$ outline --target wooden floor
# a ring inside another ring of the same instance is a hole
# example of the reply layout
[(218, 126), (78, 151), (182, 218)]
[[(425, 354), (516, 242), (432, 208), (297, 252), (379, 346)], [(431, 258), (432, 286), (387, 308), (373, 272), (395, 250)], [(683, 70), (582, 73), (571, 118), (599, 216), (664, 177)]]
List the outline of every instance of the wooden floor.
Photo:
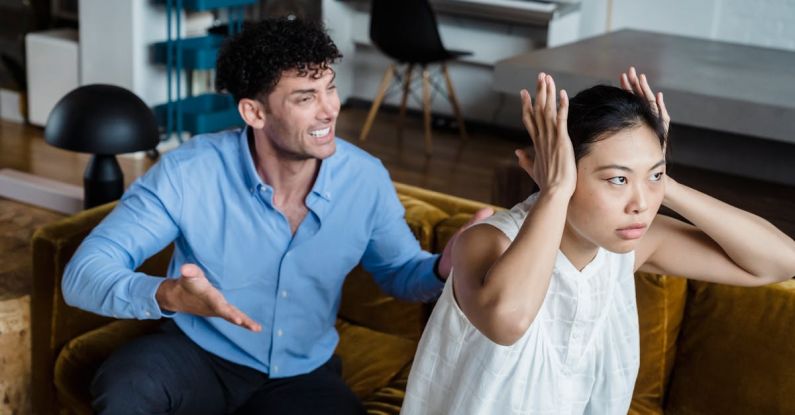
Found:
[(425, 157), (424, 136), (421, 118), (408, 116), (404, 119), (402, 135), (397, 130), (398, 115), (389, 111), (380, 111), (366, 141), (358, 143), (357, 139), (367, 113), (365, 108), (350, 107), (342, 111), (337, 128), (337, 135), (352, 141), (381, 160), (390, 172), (393, 180), (437, 191), (485, 202), (491, 202), (491, 191), (495, 165), (515, 160), (514, 150), (525, 145), (517, 140), (498, 136), (481, 128), (469, 128), (469, 139), (465, 141), (460, 137), (457, 129), (434, 129), (432, 134), (433, 152), (431, 157)]
[[(397, 133), (397, 114), (393, 111), (380, 111), (366, 142), (358, 143), (356, 139), (367, 114), (367, 108), (359, 105), (342, 108), (337, 127), (337, 135), (355, 143), (382, 160), (390, 172), (393, 180), (484, 202), (491, 202), (495, 167), (514, 162), (513, 150), (524, 145), (522, 135), (515, 132), (503, 133), (477, 126), (470, 128), (469, 141), (463, 142), (455, 129), (434, 129), (433, 142), (434, 151), (431, 157), (425, 157), (422, 124), (420, 117), (410, 116), (405, 120), (402, 136)], [(670, 166), (669, 173), (681, 182), (766, 218), (790, 235), (795, 236), (795, 187), (783, 186), (682, 166)], [(43, 129), (15, 123), (0, 121), (0, 168), (10, 168), (82, 186), (82, 173), (90, 156), (61, 150), (47, 145), (43, 139)], [(146, 158), (137, 159), (118, 157), (128, 185), (147, 170), (153, 162)]]
[[(82, 154), (64, 150), (46, 144), (43, 137), (43, 128), (12, 122), (0, 120), (0, 168), (9, 168), (76, 185), (83, 186), (83, 172), (90, 158), (89, 154)], [(151, 166), (152, 162), (146, 158), (138, 159), (132, 159), (128, 157), (117, 157), (123, 170), (126, 186), (140, 176)]]
[[(435, 130), (433, 138), (434, 152), (432, 157), (425, 157), (421, 119), (407, 117), (401, 140), (395, 130), (396, 114), (386, 111), (379, 113), (367, 141), (358, 144), (357, 139), (367, 111), (359, 107), (349, 107), (341, 111), (337, 127), (337, 135), (355, 143), (382, 160), (390, 172), (394, 180), (471, 199), (487, 202), (491, 200), (491, 185), (494, 166), (501, 160), (510, 160), (514, 157), (513, 150), (521, 145), (515, 141), (505, 140), (488, 133), (476, 130), (470, 133), (470, 139), (464, 143), (455, 131)], [(82, 175), (89, 156), (54, 148), (44, 142), (42, 128), (4, 121), (0, 121), (0, 168), (10, 168), (82, 186)], [(118, 157), (127, 185), (146, 171), (152, 162), (145, 158), (136, 160), (128, 157)]]

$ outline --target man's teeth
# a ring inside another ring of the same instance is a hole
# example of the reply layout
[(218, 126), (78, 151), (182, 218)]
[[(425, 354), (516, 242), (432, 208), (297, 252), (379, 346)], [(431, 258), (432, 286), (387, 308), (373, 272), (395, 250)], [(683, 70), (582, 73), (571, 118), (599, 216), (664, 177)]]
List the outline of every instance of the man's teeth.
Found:
[(327, 127), (327, 128), (320, 130), (310, 131), (309, 134), (314, 137), (322, 137), (327, 135), (330, 131), (330, 127)]

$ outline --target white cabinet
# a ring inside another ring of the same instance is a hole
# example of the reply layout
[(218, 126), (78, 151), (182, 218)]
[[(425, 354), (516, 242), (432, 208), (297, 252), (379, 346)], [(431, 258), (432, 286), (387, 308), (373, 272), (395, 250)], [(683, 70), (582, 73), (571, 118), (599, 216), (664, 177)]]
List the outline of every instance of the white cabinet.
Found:
[(39, 126), (45, 125), (50, 112), (55, 105), (65, 94), (79, 86), (78, 35), (77, 31), (70, 29), (60, 29), (47, 31), (30, 33), (25, 36), (28, 92), (28, 111), (30, 123)]

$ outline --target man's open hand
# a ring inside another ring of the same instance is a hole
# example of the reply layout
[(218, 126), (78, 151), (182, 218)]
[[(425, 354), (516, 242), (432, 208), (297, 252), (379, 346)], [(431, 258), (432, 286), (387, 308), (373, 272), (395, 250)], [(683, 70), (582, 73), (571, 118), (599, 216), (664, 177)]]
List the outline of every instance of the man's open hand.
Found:
[(157, 301), (162, 309), (176, 312), (180, 312), (207, 317), (220, 317), (232, 323), (255, 332), (261, 331), (261, 325), (250, 318), (236, 307), (228, 303), (220, 291), (209, 282), (200, 267), (193, 264), (185, 264), (180, 268), (181, 276), (176, 279), (166, 279), (160, 286), (156, 294)]

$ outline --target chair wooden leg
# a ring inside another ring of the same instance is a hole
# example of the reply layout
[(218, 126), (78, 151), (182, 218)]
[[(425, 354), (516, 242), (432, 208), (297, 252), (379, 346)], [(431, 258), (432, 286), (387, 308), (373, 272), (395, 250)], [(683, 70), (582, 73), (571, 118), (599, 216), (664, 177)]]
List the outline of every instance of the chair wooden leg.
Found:
[(426, 155), (430, 156), (432, 153), (431, 130), (431, 110), (430, 87), (430, 73), (427, 66), (423, 65), (422, 71), (423, 83), (423, 105), (424, 119), (425, 141)]
[(460, 108), (456, 94), (451, 80), (449, 75), (448, 70), (446, 63), (442, 63), (443, 72), (446, 82), (448, 93), (448, 98), (450, 102), (459, 125), (459, 128), (462, 139), (466, 140), (468, 139), (468, 135), (466, 131), (464, 120), (461, 113)]
[(390, 64), (385, 73), (377, 94), (373, 102), (359, 137), (359, 141), (365, 141), (384, 97), (385, 93), (389, 86), (392, 80), (395, 68), (395, 64)]
[(405, 75), (405, 79), (403, 87), (403, 93), (401, 101), (400, 108), (398, 123), (397, 127), (399, 132), (402, 132), (403, 123), (405, 116), (407, 105), (407, 103), (410, 91), (411, 79), (413, 72), (414, 64), (409, 64), (406, 70)]

